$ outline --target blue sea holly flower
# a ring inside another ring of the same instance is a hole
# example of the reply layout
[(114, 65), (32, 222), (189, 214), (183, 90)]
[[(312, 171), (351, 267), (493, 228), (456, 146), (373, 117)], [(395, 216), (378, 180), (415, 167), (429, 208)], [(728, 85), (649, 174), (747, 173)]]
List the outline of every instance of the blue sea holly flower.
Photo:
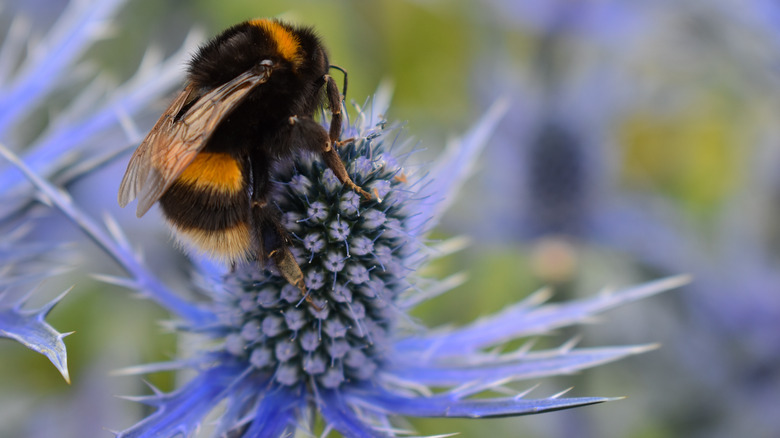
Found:
[(516, 349), (503, 348), (506, 343), (584, 321), (599, 312), (685, 283), (685, 277), (670, 278), (584, 300), (560, 304), (544, 304), (550, 294), (545, 289), (500, 312), (459, 328), (426, 329), (407, 314), (415, 305), (439, 295), (460, 283), (460, 275), (438, 282), (419, 278), (417, 273), (427, 262), (447, 252), (447, 243), (429, 247), (424, 237), (441, 217), (506, 107), (505, 103), (495, 104), (467, 135), (453, 142), (430, 169), (409, 164), (410, 151), (383, 119), (389, 95), (385, 90), (376, 95), (372, 105), (359, 110), (354, 124), (345, 127), (345, 138), (352, 139), (338, 150), (353, 181), (374, 195), (370, 201), (358, 199), (353, 191), (342, 186), (318, 157), (304, 153), (274, 170), (272, 202), (278, 207), (292, 239), (291, 249), (303, 271), (311, 303), (274, 271), (272, 264), (260, 268), (256, 263), (225, 267), (203, 257), (193, 257), (193, 288), (208, 299), (204, 302), (189, 302), (170, 290), (135, 258), (135, 253), (114, 224), (109, 235), (69, 199), (19, 161), (15, 161), (46, 199), (61, 209), (130, 273), (130, 278), (102, 278), (141, 291), (143, 296), (156, 300), (179, 318), (174, 326), (204, 340), (196, 354), (172, 362), (143, 365), (125, 370), (128, 374), (194, 369), (194, 377), (175, 391), (131, 398), (154, 408), (153, 414), (115, 435), (120, 438), (194, 436), (198, 430), (213, 426), (213, 437), (286, 437), (298, 431), (326, 436), (335, 431), (347, 437), (386, 437), (410, 434), (392, 424), (394, 417), (491, 417), (525, 415), (611, 401), (605, 397), (562, 397), (563, 393), (540, 398), (528, 398), (530, 390), (512, 389), (512, 382), (570, 373), (654, 348), (650, 345), (579, 349), (572, 340), (550, 350), (533, 350), (531, 341)]
[[(350, 437), (396, 436), (405, 432), (392, 426), (392, 416), (459, 417), (488, 417), (530, 414), (604, 402), (609, 398), (593, 397), (566, 398), (558, 396), (533, 399), (506, 386), (514, 381), (577, 371), (652, 348), (643, 346), (579, 349), (569, 342), (553, 350), (535, 351), (527, 347), (503, 353), (494, 348), (520, 337), (542, 334), (552, 329), (582, 321), (594, 313), (683, 283), (684, 278), (673, 278), (582, 301), (559, 305), (543, 305), (548, 294), (541, 292), (499, 314), (458, 329), (424, 330), (407, 315), (412, 306), (449, 288), (423, 283), (414, 274), (436, 254), (428, 249), (421, 238), (438, 219), (441, 204), (463, 177), (503, 111), (498, 105), (467, 136), (453, 144), (433, 172), (411, 171), (395, 131), (368, 110), (360, 111), (356, 124), (345, 129), (345, 136), (354, 139), (338, 150), (354, 182), (375, 195), (371, 201), (361, 201), (352, 190), (343, 187), (319, 157), (305, 153), (275, 170), (276, 188), (272, 196), (293, 239), (292, 249), (304, 273), (311, 305), (269, 265), (261, 271), (255, 262), (224, 269), (203, 258), (195, 260), (195, 284), (200, 292), (214, 300), (206, 306), (215, 317), (201, 324), (183, 320), (179, 328), (211, 338), (199, 355), (179, 362), (142, 366), (133, 371), (150, 372), (180, 367), (196, 369), (198, 375), (174, 392), (134, 398), (157, 409), (140, 423), (118, 433), (117, 437), (192, 436), (219, 404), (224, 409), (215, 426), (214, 436), (268, 437), (287, 436), (299, 428), (315, 433), (310, 423), (317, 413), (324, 419), (323, 437), (333, 430)], [(384, 113), (384, 108), (374, 106), (374, 114)], [(439, 175), (450, 187), (440, 186)]]

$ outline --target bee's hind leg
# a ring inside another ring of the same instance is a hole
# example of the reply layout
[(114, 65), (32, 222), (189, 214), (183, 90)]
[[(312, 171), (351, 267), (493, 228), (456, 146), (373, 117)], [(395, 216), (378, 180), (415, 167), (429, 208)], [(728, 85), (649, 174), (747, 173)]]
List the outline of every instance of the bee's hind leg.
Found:
[(274, 264), (283, 278), (289, 283), (298, 288), (309, 304), (317, 310), (322, 310), (313, 301), (306, 288), (303, 272), (289, 249), (290, 242), (289, 236), (282, 226), (275, 211), (258, 202), (252, 202), (252, 215), (253, 225), (258, 231), (260, 253), (258, 258), (261, 262), (270, 259)]
[[(257, 257), (262, 267), (268, 258), (274, 263), (280, 274), (287, 282), (298, 288), (309, 304), (317, 310), (322, 310), (313, 301), (309, 295), (306, 287), (302, 271), (289, 248), (291, 242), (288, 234), (281, 223), (279, 212), (267, 203), (267, 197), (270, 189), (268, 169), (263, 169), (259, 166), (252, 166), (251, 226), (256, 230), (258, 249)], [(258, 163), (268, 162), (268, 158), (259, 151), (255, 151), (255, 155), (250, 158)]]

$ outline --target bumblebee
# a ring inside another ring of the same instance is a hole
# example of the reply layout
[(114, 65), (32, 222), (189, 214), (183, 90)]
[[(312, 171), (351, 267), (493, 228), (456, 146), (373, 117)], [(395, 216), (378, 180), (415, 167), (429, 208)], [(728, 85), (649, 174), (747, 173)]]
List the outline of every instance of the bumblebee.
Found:
[[(370, 195), (351, 180), (335, 149), (341, 144), (342, 98), (336, 83), (329, 73), (331, 66), (322, 43), (311, 28), (293, 26), (278, 20), (258, 19), (234, 25), (201, 47), (190, 61), (186, 83), (131, 157), (119, 189), (118, 202), (123, 207), (138, 197), (137, 216), (141, 217), (157, 201), (177, 241), (231, 263), (244, 260), (273, 261), (284, 278), (305, 293), (303, 273), (289, 250), (290, 238), (282, 226), (278, 209), (268, 203), (271, 186), (270, 173), (276, 163), (300, 150), (316, 151), (344, 185), (368, 199)], [(326, 103), (331, 114), (329, 133), (312, 116)]]

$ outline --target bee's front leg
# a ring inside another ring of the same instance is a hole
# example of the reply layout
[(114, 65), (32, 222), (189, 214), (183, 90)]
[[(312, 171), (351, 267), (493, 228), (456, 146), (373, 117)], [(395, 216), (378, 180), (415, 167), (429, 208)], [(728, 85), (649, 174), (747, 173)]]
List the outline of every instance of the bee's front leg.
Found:
[[(335, 143), (331, 139), (328, 132), (320, 125), (312, 119), (308, 117), (302, 117), (294, 116), (289, 118), (289, 122), (291, 126), (291, 139), (293, 148), (302, 148), (320, 153), (327, 166), (332, 170), (337, 178), (346, 186), (361, 195), (368, 200), (372, 199), (371, 195), (352, 181), (337, 151), (334, 147)], [(332, 128), (330, 134), (334, 134)]]

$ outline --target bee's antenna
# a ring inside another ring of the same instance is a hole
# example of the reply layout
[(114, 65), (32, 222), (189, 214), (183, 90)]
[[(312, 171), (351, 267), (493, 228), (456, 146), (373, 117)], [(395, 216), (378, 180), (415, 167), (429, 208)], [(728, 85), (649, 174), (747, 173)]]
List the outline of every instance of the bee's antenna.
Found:
[(340, 67), (336, 65), (330, 65), (329, 68), (338, 70), (342, 72), (344, 76), (343, 86), (342, 90), (342, 94), (345, 99), (347, 92), (347, 71), (341, 67)]

